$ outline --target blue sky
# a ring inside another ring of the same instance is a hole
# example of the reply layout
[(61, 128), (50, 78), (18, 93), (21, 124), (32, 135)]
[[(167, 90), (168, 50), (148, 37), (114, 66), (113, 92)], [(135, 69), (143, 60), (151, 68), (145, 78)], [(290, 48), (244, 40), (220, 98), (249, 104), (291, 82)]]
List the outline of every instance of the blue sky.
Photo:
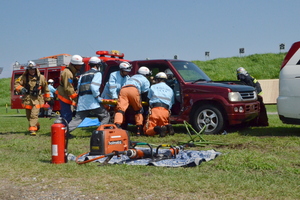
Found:
[(77, 54), (84, 56), (94, 56), (97, 50), (118, 50), (124, 53), (126, 59), (133, 60), (149, 58), (171, 58), (175, 55), (184, 60), (206, 60), (205, 51), (210, 51), (210, 59), (239, 56), (239, 48), (245, 48), (244, 56), (259, 53), (279, 53), (279, 44), (284, 43), (286, 52), (294, 42), (299, 41), (300, 35), (299, 9), (300, 5), (300, 0), (262, 0), (258, 1), (244, 0), (144, 0), (116, 0), (112, 1), (96, 0), (50, 0), (18, 0), (1, 0), (0, 24), (1, 42), (0, 49), (1, 63), (0, 67), (4, 68), (0, 78), (11, 77), (12, 65), (15, 61), (22, 63), (31, 60), (62, 53)]

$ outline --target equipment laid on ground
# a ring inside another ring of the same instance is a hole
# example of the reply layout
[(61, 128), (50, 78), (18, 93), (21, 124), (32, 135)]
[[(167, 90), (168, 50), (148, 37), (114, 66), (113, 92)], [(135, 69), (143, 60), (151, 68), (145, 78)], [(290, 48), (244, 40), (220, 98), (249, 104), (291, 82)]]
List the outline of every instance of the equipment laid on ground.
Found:
[[(90, 141), (90, 151), (77, 156), (67, 153), (69, 127), (64, 125), (68, 123), (63, 118), (59, 117), (51, 127), (52, 163), (56, 164), (65, 163), (69, 160), (73, 160), (78, 164), (83, 164), (95, 161), (99, 162), (103, 165), (108, 164), (146, 165), (151, 166), (178, 167), (193, 167), (199, 165), (204, 161), (208, 161), (213, 159), (222, 153), (211, 150), (204, 151), (186, 150), (183, 148), (187, 147), (200, 146), (206, 144), (226, 145), (227, 144), (216, 142), (210, 142), (202, 138), (201, 134), (204, 130), (199, 133), (195, 132), (200, 139), (200, 141), (196, 141), (191, 135), (188, 129), (190, 125), (185, 122), (186, 126), (192, 140), (184, 143), (179, 141), (180, 146), (175, 146), (167, 144), (155, 145), (143, 142), (138, 142), (130, 141), (128, 131), (118, 128), (113, 124), (100, 125), (92, 134)], [(146, 147), (139, 147), (141, 146), (148, 146)], [(153, 148), (154, 145), (156, 149)]]
[[(99, 167), (108, 164), (117, 164), (136, 165), (164, 167), (194, 167), (199, 165), (203, 162), (207, 162), (214, 159), (219, 155), (221, 155), (221, 153), (214, 150), (206, 150), (202, 151), (192, 150), (186, 150), (181, 147), (171, 147), (171, 145), (159, 145), (154, 151), (151, 145), (146, 143), (140, 142), (131, 142), (132, 144), (141, 145), (147, 145), (147, 148), (137, 147), (131, 148), (126, 151), (121, 152), (115, 151), (111, 153), (105, 155), (97, 156), (91, 156), (87, 153), (76, 156), (68, 153), (68, 158), (70, 161), (74, 161), (78, 164), (84, 164), (89, 162), (93, 162), (100, 163)], [(162, 147), (170, 147), (168, 148), (160, 148)]]
[(103, 155), (111, 153), (115, 151), (125, 151), (129, 149), (130, 143), (129, 136), (128, 132), (122, 129), (117, 128), (114, 124), (107, 124), (105, 125), (101, 125), (96, 129), (98, 130), (93, 131), (90, 142), (90, 151), (89, 155)]
[[(181, 147), (175, 147), (171, 145), (166, 145), (166, 144), (158, 146), (155, 152), (153, 150), (152, 145), (142, 142), (134, 142), (130, 141), (128, 132), (125, 130), (117, 128), (114, 124), (108, 124), (104, 125), (100, 125), (97, 130), (93, 131), (90, 142), (90, 152), (79, 155), (76, 159), (77, 164), (83, 164), (97, 160), (102, 158), (107, 157), (104, 164), (107, 164), (112, 157), (116, 155), (118, 156), (122, 155), (126, 155), (130, 159), (139, 159), (150, 158), (154, 160), (163, 159), (176, 158), (176, 154), (178, 154), (180, 149), (184, 149)], [(90, 156), (97, 156), (90, 159), (84, 159), (86, 160), (78, 162), (78, 158), (82, 157), (83, 155), (87, 156), (86, 158)], [(167, 147), (170, 149), (165, 153), (159, 153), (159, 149), (163, 147)], [(135, 148), (142, 145), (146, 145), (150, 148)]]
[[(132, 146), (133, 144), (132, 148), (128, 150), (126, 155), (131, 159), (137, 159), (150, 158), (154, 160), (161, 159), (165, 159), (176, 158), (177, 153), (178, 154), (180, 150), (183, 150), (183, 147), (179, 147), (177, 146), (175, 147), (171, 145), (165, 144), (159, 145), (154, 153), (153, 148), (151, 144), (140, 142), (131, 142)], [(164, 153), (159, 153), (159, 149), (162, 147), (169, 147), (168, 151), (167, 151)], [(136, 148), (137, 145), (146, 145), (150, 148), (148, 149), (144, 149)]]
[[(52, 162), (53, 164), (57, 164), (66, 163), (67, 161), (67, 153), (68, 139), (67, 134), (69, 133), (68, 126), (65, 126), (66, 123), (67, 125), (67, 121), (64, 119), (60, 117), (54, 121), (54, 123), (51, 127), (51, 144)], [(65, 121), (65, 125), (64, 123)]]
[[(107, 157), (107, 162), (115, 155), (119, 155), (123, 154), (125, 155), (130, 146), (130, 144), (129, 135), (127, 131), (122, 129), (117, 128), (114, 124), (107, 124), (105, 125), (101, 125), (96, 129), (98, 130), (93, 131), (90, 142), (90, 152), (84, 153), (78, 156), (76, 159), (77, 164), (83, 164), (97, 160), (104, 157)], [(78, 159), (80, 157), (84, 155), (100, 155), (92, 159), (86, 160), (82, 162), (79, 162)]]

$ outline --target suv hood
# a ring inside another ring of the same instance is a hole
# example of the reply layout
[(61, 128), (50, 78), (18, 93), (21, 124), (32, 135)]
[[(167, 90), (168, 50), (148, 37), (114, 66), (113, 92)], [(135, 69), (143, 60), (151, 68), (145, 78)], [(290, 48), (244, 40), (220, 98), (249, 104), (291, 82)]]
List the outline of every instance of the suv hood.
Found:
[(194, 85), (199, 85), (208, 86), (217, 87), (228, 88), (233, 92), (240, 92), (253, 91), (255, 90), (254, 87), (249, 86), (245, 85), (241, 85), (232, 83), (233, 84), (225, 83), (209, 82), (197, 82), (199, 83), (194, 83)]

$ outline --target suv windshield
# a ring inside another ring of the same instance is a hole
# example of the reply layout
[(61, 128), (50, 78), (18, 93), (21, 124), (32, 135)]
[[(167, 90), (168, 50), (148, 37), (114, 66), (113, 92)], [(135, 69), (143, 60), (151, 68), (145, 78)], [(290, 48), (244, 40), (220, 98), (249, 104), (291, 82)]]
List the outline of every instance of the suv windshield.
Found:
[(206, 81), (211, 81), (211, 79), (195, 64), (191, 62), (183, 61), (171, 61), (172, 65), (176, 68), (180, 75), (184, 80), (185, 82), (189, 82)]

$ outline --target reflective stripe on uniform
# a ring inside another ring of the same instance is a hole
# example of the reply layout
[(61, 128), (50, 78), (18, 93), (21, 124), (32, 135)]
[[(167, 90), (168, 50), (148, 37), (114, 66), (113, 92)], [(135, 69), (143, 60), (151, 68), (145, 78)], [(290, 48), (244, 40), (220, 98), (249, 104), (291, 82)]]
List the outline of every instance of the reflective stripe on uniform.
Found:
[(46, 98), (50, 97), (50, 93), (45, 93), (43, 96)]
[(21, 85), (20, 85), (16, 87), (16, 90), (19, 91), (24, 87)]
[(37, 127), (33, 126), (31, 126), (31, 128), (30, 126), (28, 130), (31, 131), (37, 131)]
[[(31, 109), (34, 107), (30, 105), (28, 105), (22, 104), (22, 107), (26, 109)], [(43, 108), (44, 106), (44, 104), (39, 104), (35, 105), (36, 108)]]
[(67, 104), (69, 104), (75, 106), (76, 106), (76, 103), (71, 100), (67, 99), (60, 95), (59, 94), (57, 90), (56, 92), (55, 92), (58, 98), (63, 102)]
[(29, 105), (22, 104), (22, 107), (26, 109), (32, 109), (32, 107), (33, 106)]
[(74, 94), (70, 95), (70, 98), (74, 99), (75, 98), (79, 95), (76, 93), (72, 93)]
[(142, 84), (140, 81), (141, 80), (136, 79), (131, 77), (131, 79), (137, 82), (140, 86), (141, 88)]

